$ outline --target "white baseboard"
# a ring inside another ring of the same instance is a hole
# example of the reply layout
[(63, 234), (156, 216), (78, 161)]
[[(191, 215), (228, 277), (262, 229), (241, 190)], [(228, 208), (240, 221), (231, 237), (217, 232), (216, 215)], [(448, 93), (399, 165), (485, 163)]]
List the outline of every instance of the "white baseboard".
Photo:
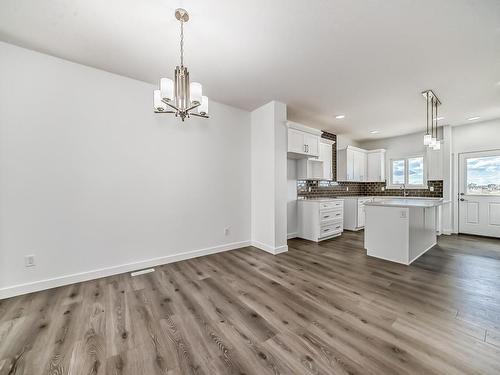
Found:
[(442, 234), (446, 235), (450, 235), (453, 234), (453, 230), (451, 229), (442, 229)]
[(275, 255), (288, 251), (288, 246), (286, 245), (278, 247), (274, 247), (263, 243), (258, 241), (251, 241), (251, 245), (262, 250), (274, 255)]
[(296, 232), (292, 233), (290, 233), (287, 235), (287, 239), (289, 239), (296, 238), (298, 235), (298, 233)]
[(0, 289), (0, 300), (20, 295), (76, 283), (132, 271), (161, 265), (212, 254), (236, 249), (249, 246), (251, 245), (251, 241), (241, 241), (207, 248), (189, 251), (177, 254), (154, 258), (146, 260), (89, 271), (47, 279), (6, 287)]

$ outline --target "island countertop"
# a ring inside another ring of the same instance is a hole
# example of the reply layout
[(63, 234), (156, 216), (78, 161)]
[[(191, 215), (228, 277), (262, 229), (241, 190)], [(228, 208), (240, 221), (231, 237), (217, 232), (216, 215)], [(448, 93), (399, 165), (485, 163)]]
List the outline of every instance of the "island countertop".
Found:
[(375, 200), (372, 202), (366, 202), (364, 206), (376, 206), (399, 207), (404, 207), (425, 208), (436, 207), (448, 203), (441, 198), (437, 199), (427, 198), (428, 199), (400, 198), (391, 198), (389, 199), (385, 199)]

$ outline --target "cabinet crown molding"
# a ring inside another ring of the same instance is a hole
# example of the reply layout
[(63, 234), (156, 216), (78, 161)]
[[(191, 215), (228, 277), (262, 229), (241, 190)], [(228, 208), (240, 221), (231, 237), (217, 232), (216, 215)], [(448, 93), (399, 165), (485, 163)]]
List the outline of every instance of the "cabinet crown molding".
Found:
[(287, 127), (293, 129), (309, 133), (315, 135), (320, 136), (322, 135), (322, 131), (317, 129), (311, 128), (307, 126), (297, 123), (289, 121), (287, 121)]

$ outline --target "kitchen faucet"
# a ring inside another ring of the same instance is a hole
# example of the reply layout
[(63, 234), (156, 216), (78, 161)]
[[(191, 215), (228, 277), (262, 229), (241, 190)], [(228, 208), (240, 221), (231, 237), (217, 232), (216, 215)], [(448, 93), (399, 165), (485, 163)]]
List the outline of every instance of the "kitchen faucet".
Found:
[(401, 187), (401, 188), (403, 191), (403, 195), (404, 197), (408, 196), (408, 192), (406, 190), (406, 186), (404, 183)]

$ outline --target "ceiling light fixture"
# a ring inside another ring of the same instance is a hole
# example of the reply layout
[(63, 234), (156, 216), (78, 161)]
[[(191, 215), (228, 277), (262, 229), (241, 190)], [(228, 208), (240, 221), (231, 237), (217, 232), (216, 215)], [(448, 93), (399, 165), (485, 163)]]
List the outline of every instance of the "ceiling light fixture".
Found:
[(378, 130), (372, 130), (371, 129), (370, 134), (378, 134), (381, 132)]
[(343, 115), (338, 115), (334, 117), (337, 119), (343, 119), (347, 116)]
[[(442, 104), (440, 101), (432, 90), (427, 90), (421, 93), (426, 100), (426, 109), (427, 113), (426, 120), (426, 132), (424, 136), (424, 145), (429, 147), (435, 150), (440, 150), (441, 146), (441, 141), (437, 139), (438, 135), (438, 119), (441, 119), (438, 115), (438, 106)], [(429, 122), (430, 124), (430, 134), (429, 131)], [(429, 114), (429, 108), (431, 113)]]
[(475, 117), (471, 117), (466, 120), (470, 121), (474, 121), (480, 119), (480, 116), (473, 116)]
[(180, 23), (180, 66), (175, 67), (174, 77), (174, 81), (167, 78), (160, 78), (160, 90), (154, 90), (154, 113), (170, 113), (181, 118), (183, 122), (186, 117), (194, 116), (199, 117), (208, 118), (208, 98), (202, 95), (202, 84), (189, 81), (189, 73), (187, 69), (184, 65), (184, 23), (188, 22), (189, 18), (188, 12), (181, 8), (175, 10), (175, 17)]

